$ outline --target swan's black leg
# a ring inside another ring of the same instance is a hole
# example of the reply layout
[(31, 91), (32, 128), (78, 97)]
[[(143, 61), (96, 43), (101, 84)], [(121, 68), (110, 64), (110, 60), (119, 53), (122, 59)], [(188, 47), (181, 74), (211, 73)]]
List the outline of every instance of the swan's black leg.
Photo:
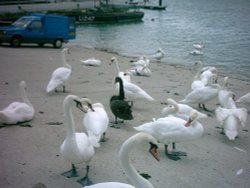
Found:
[(78, 173), (77, 172), (74, 164), (72, 164), (72, 169), (69, 171), (65, 172), (60, 175), (62, 175), (68, 178), (77, 177), (78, 177)]
[(178, 156), (187, 156), (187, 153), (186, 152), (176, 151), (175, 150), (175, 143), (172, 143), (172, 151), (168, 151), (168, 145), (165, 145), (165, 155), (170, 159), (176, 161), (182, 159)]
[(63, 86), (63, 93), (67, 92), (66, 91), (66, 88), (64, 84)]
[(121, 128), (118, 126), (117, 127), (118, 123), (123, 123), (123, 120), (119, 121), (116, 115), (115, 118), (115, 122), (110, 122), (112, 123), (111, 127), (119, 129)]
[(93, 184), (93, 182), (89, 179), (88, 174), (89, 174), (89, 170), (90, 166), (88, 164), (86, 170), (87, 171), (85, 177), (84, 177), (81, 179), (76, 181), (79, 183), (83, 186), (88, 186)]
[(105, 142), (109, 139), (104, 136), (106, 136), (106, 132), (104, 132), (100, 141), (101, 142)]
[(212, 113), (213, 111), (206, 108), (204, 103), (203, 105), (202, 103), (202, 108), (204, 111)]
[(174, 154), (171, 153), (173, 152), (169, 152), (168, 149), (168, 145), (165, 145), (165, 155), (170, 159), (176, 161), (181, 159), (181, 158)]
[(172, 146), (172, 153), (173, 153), (178, 156), (187, 156), (187, 153), (185, 152), (180, 151), (176, 151), (175, 143), (173, 141)]
[(221, 133), (219, 134), (225, 135), (224, 128), (221, 128)]
[(203, 109), (202, 104), (199, 103), (198, 106), (198, 108)]

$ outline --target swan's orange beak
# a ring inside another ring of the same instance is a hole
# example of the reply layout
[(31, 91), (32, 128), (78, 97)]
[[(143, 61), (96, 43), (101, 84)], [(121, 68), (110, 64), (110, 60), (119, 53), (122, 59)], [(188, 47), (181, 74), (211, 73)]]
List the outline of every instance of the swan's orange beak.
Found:
[(190, 118), (189, 118), (185, 124), (185, 127), (189, 127), (193, 120)]
[(158, 147), (156, 144), (150, 143), (151, 146), (149, 151), (157, 161), (160, 161), (160, 157), (157, 151)]

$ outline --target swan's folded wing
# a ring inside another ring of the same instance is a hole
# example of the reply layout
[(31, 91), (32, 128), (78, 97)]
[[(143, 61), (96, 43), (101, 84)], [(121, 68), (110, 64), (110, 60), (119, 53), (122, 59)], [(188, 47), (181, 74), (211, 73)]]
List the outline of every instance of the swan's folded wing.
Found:
[(91, 131), (88, 131), (88, 133), (89, 139), (91, 143), (93, 146), (98, 148), (99, 146), (100, 148), (99, 140), (100, 142), (101, 136), (100, 134), (95, 134)]
[(228, 110), (220, 107), (218, 107), (215, 111), (216, 119), (220, 122), (218, 123), (223, 124), (224, 120), (225, 121), (229, 114), (228, 115)]
[(245, 125), (247, 118), (248, 112), (247, 114), (247, 109), (245, 108), (237, 108), (239, 109), (234, 109), (233, 113), (235, 117), (237, 117), (238, 118), (240, 122), (242, 127), (245, 127)]
[(112, 101), (110, 105), (111, 105), (111, 109), (114, 114), (118, 117), (125, 120), (132, 120), (133, 118), (131, 106), (128, 103), (128, 102), (120, 100), (116, 100)]
[(55, 88), (62, 84), (62, 81), (58, 80), (51, 79), (48, 84), (46, 88), (47, 93), (48, 93), (52, 92)]

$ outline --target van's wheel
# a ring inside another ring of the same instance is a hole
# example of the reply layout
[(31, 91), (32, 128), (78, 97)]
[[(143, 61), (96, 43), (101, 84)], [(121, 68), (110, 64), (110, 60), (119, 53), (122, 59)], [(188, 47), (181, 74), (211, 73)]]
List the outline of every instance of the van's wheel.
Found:
[(14, 36), (11, 40), (11, 45), (14, 47), (19, 47), (21, 44), (21, 38), (16, 36)]
[(61, 48), (63, 43), (61, 39), (56, 39), (54, 43), (54, 48)]

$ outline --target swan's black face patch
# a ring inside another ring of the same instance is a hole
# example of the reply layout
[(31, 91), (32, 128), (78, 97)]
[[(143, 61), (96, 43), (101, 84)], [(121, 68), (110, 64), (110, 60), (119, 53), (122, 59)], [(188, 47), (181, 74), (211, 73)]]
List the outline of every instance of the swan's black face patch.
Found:
[(88, 103), (88, 107), (90, 108), (92, 112), (96, 112), (95, 111), (93, 108), (91, 103)]
[(86, 113), (87, 112), (83, 109), (82, 104), (80, 101), (74, 100), (75, 104), (76, 102), (76, 107), (81, 110), (81, 111)]

